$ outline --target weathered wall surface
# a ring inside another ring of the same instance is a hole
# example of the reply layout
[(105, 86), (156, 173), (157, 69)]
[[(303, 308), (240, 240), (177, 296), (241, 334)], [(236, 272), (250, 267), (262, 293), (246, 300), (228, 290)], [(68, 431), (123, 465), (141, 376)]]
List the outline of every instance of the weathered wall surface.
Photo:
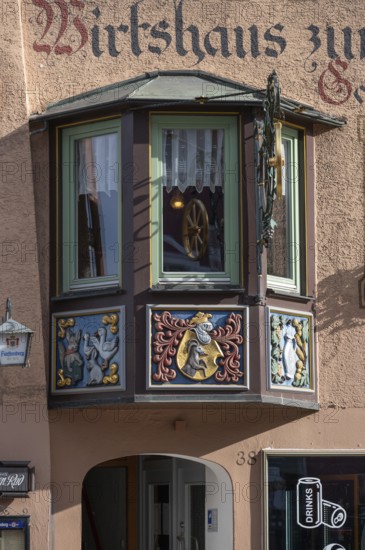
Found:
[[(264, 491), (262, 480), (262, 455), (258, 454), (262, 449), (350, 449), (359, 450), (364, 448), (363, 412), (358, 409), (343, 410), (329, 409), (313, 415), (296, 409), (280, 410), (269, 406), (230, 404), (196, 404), (189, 407), (162, 407), (158, 410), (154, 407), (129, 406), (111, 411), (94, 408), (59, 412), (54, 418), (53, 429), (52, 461), (54, 465), (53, 478), (56, 487), (63, 487), (64, 491), (57, 494), (54, 509), (58, 536), (55, 541), (55, 550), (60, 550), (65, 547), (80, 548), (81, 540), (81, 490), (83, 478), (90, 468), (105, 461), (124, 456), (154, 453), (199, 457), (217, 463), (226, 469), (232, 481), (232, 489), (223, 483), (219, 488), (221, 502), (233, 499), (234, 507), (234, 548), (262, 550), (262, 510)], [(185, 421), (186, 429), (177, 431), (174, 424), (176, 419)], [(69, 525), (68, 530), (62, 530), (61, 525)], [(75, 455), (75, 448), (82, 449), (82, 458), (79, 450)], [(65, 470), (69, 475), (65, 481)]]
[(18, 2), (11, 0), (1, 4), (1, 31), (0, 42), (2, 83), (0, 95), (1, 113), (0, 141), (1, 201), (0, 229), (1, 233), (0, 303), (1, 313), (5, 312), (6, 297), (11, 296), (14, 318), (35, 331), (33, 342), (30, 369), (11, 367), (0, 369), (0, 460), (29, 461), (36, 471), (36, 490), (26, 499), (0, 499), (0, 514), (11, 515), (32, 515), (31, 538), (35, 548), (47, 548), (49, 533), (50, 442), (47, 415), (46, 370), (43, 349), (43, 332), (47, 330), (46, 319), (43, 315), (40, 302), (39, 265), (37, 246), (32, 167), (28, 123), (29, 110), (26, 93), (27, 85), (26, 76), (27, 68), (24, 64), (23, 33)]

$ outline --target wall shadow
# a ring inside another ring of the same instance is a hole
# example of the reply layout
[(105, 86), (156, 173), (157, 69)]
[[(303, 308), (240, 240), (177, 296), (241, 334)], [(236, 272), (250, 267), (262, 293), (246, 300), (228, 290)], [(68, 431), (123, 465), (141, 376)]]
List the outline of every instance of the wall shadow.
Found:
[(318, 283), (317, 292), (316, 319), (316, 332), (328, 331), (333, 334), (342, 331), (361, 326), (365, 326), (365, 309), (360, 307), (359, 284), (364, 275), (364, 267), (360, 266), (354, 270), (339, 269), (333, 274), (323, 279)]

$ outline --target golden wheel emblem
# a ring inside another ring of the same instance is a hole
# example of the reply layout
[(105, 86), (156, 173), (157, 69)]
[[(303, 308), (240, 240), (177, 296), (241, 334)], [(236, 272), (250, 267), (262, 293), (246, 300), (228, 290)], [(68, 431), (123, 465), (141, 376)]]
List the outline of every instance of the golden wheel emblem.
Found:
[(194, 260), (198, 260), (203, 257), (206, 251), (208, 240), (208, 224), (209, 226), (208, 214), (204, 204), (202, 201), (194, 198), (186, 206), (183, 216), (183, 244), (187, 255)]

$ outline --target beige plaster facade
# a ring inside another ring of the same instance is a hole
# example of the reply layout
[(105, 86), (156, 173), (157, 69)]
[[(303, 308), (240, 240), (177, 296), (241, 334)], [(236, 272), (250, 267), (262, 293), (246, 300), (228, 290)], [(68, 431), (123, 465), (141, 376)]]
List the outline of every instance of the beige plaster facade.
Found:
[[(0, 305), (12, 296), (14, 318), (35, 330), (30, 369), (0, 369), (1, 424), (0, 429), (0, 460), (30, 460), (35, 469), (36, 486), (27, 499), (0, 499), (0, 515), (30, 515), (31, 550), (79, 550), (81, 546), (81, 486), (86, 473), (97, 464), (120, 457), (154, 454), (199, 458), (219, 464), (229, 473), (233, 488), (233, 549), (260, 550), (263, 546), (264, 520), (263, 449), (281, 449), (365, 451), (363, 350), (365, 309), (360, 308), (359, 283), (364, 273), (364, 235), (365, 231), (364, 174), (364, 118), (365, 10), (362, 2), (291, 0), (267, 2), (187, 0), (180, 4), (167, 0), (145, 0), (139, 3), (99, 0), (57, 2), (53, 0), (4, 0), (1, 6), (1, 128), (1, 237)], [(324, 131), (322, 124), (315, 125), (315, 244), (315, 301), (317, 370), (320, 411), (248, 403), (122, 404), (47, 410), (47, 397), (50, 366), (50, 251), (53, 245), (50, 233), (49, 164), (49, 133), (39, 125), (31, 138), (28, 118), (44, 111), (49, 103), (155, 70), (201, 70), (263, 89), (273, 67), (278, 73), (283, 95), (331, 115), (348, 119), (346, 126)], [(163, 20), (169, 23), (170, 39), (151, 34), (152, 27)], [(180, 8), (184, 29), (184, 43), (178, 46), (176, 13)], [(199, 54), (192, 52), (190, 24), (199, 31)], [(216, 26), (228, 28), (228, 44), (223, 52)], [(241, 452), (246, 457), (252, 452), (256, 456), (254, 465), (240, 464)], [(243, 45), (238, 44), (237, 25), (243, 28)], [(175, 420), (186, 421), (182, 430), (176, 429)], [(210, 39), (211, 53), (206, 50)]]

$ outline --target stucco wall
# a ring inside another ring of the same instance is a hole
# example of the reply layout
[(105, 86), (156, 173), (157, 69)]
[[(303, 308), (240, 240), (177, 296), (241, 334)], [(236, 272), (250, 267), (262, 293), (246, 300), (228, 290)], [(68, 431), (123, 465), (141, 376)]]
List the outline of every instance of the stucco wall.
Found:
[(32, 165), (31, 158), (28, 121), (29, 112), (26, 94), (27, 84), (22, 31), (17, 0), (1, 4), (1, 25), (2, 29), (0, 41), (2, 82), (1, 91), (0, 165), (1, 173), (1, 213), (0, 220), (1, 236), (0, 305), (4, 314), (6, 298), (10, 296), (12, 300), (14, 318), (35, 331), (32, 349), (31, 368), (23, 370), (19, 367), (1, 368), (0, 373), (0, 460), (29, 461), (36, 471), (36, 489), (25, 499), (0, 499), (0, 515), (31, 515), (31, 541), (34, 548), (47, 548), (49, 544), (50, 480), (50, 445), (47, 412), (46, 380), (43, 335), (48, 329), (46, 321), (47, 317), (43, 315), (40, 299), (39, 272), (40, 263), (37, 248)]
[[(338, 449), (359, 450), (364, 449), (363, 415), (361, 409), (329, 409), (313, 414), (295, 409), (280, 410), (271, 406), (230, 404), (203, 404), (186, 407), (147, 407), (132, 405), (111, 411), (94, 408), (59, 412), (52, 425), (52, 447), (53, 481), (57, 487), (66, 485), (71, 488), (54, 495), (54, 507), (56, 531), (55, 549), (60, 550), (65, 547), (79, 548), (81, 517), (80, 513), (81, 489), (83, 479), (89, 469), (102, 462), (124, 456), (153, 453), (190, 456), (206, 459), (221, 465), (231, 477), (232, 489), (227, 483), (219, 482), (220, 501), (228, 503), (232, 498), (234, 510), (234, 548), (261, 549), (263, 529), (261, 512), (263, 503), (262, 449)], [(186, 430), (175, 430), (176, 419), (185, 420)], [(61, 526), (66, 524), (70, 527), (65, 532)]]

